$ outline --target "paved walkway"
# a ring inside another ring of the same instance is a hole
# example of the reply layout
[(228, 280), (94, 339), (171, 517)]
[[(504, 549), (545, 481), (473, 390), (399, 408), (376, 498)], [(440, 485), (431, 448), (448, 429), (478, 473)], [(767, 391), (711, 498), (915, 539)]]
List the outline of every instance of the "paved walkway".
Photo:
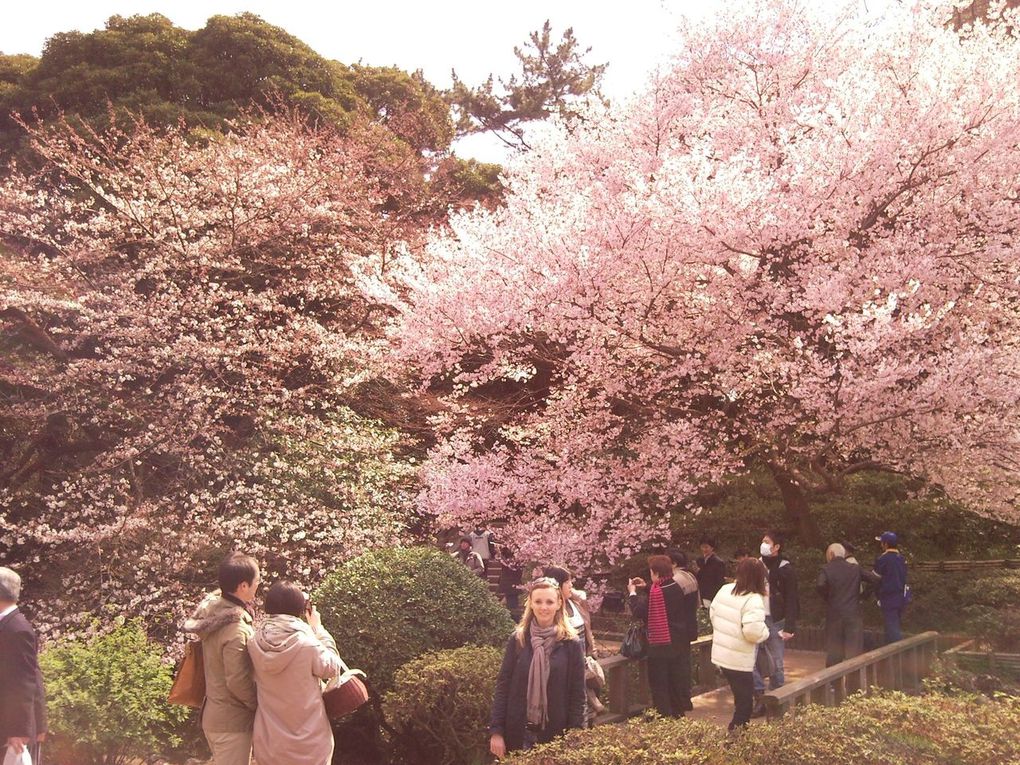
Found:
[[(711, 692), (695, 696), (692, 700), (695, 710), (687, 715), (692, 719), (710, 722), (726, 727), (733, 716), (734, 704), (732, 694), (727, 684)], [(821, 652), (798, 650), (786, 650), (784, 657), (785, 682), (800, 679), (825, 667), (825, 654)], [(764, 723), (765, 717), (752, 719), (752, 724)]]

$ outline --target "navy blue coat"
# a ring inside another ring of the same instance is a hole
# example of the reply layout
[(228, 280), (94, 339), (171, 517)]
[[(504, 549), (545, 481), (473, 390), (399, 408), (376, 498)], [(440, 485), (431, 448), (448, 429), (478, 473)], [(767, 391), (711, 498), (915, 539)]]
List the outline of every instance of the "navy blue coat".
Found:
[(904, 604), (904, 588), (907, 582), (907, 567), (905, 559), (896, 549), (891, 548), (878, 556), (873, 570), (882, 578), (875, 589), (882, 608), (902, 608)]
[(20, 610), (16, 609), (0, 622), (0, 743), (11, 737), (34, 739), (37, 734), (46, 730), (45, 709), (42, 680), (37, 661), (37, 638), (31, 625)]
[[(584, 649), (581, 639), (559, 641), (550, 655), (550, 673), (547, 687), (548, 723), (545, 729), (538, 731), (536, 736), (539, 743), (548, 742), (567, 729), (583, 727), (586, 709)], [(507, 751), (522, 749), (527, 716), (527, 688), (529, 671), (533, 650), (529, 639), (523, 647), (518, 644), (516, 632), (509, 637), (497, 680), (489, 732), (503, 735)]]

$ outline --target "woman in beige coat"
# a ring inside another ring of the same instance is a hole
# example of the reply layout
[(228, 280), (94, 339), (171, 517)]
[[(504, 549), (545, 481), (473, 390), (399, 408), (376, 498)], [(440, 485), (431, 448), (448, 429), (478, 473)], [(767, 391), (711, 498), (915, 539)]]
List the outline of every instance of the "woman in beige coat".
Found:
[(735, 710), (729, 727), (731, 731), (750, 722), (753, 706), (753, 672), (757, 645), (768, 638), (769, 630), (765, 623), (764, 595), (766, 590), (766, 568), (758, 559), (746, 558), (738, 562), (735, 583), (723, 585), (718, 591), (710, 606), (710, 616), (713, 628), (712, 663), (720, 667), (729, 683), (734, 696)]
[(321, 680), (337, 677), (343, 670), (334, 639), (323, 629), (317, 609), (309, 604), (307, 596), (292, 582), (276, 582), (265, 597), (265, 609), (270, 618), (259, 627), (248, 646), (254, 670), (258, 701), (254, 725), (253, 748), (256, 761), (269, 765), (329, 765), (334, 747), (333, 734), (323, 705)]

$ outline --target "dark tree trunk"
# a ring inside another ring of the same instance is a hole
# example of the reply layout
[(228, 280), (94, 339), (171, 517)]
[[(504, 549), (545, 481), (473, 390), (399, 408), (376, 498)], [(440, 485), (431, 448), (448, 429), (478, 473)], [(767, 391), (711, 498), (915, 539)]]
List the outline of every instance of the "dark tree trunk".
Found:
[(790, 472), (777, 463), (769, 463), (769, 469), (781, 493), (788, 519), (795, 525), (801, 543), (808, 546), (823, 548), (824, 544), (820, 531), (811, 513), (806, 497), (802, 488)]

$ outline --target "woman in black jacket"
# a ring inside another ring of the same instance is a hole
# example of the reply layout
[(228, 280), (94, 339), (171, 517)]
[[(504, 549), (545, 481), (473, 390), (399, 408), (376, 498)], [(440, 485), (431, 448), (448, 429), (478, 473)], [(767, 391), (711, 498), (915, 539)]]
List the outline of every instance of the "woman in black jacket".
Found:
[(576, 632), (566, 621), (559, 584), (553, 579), (543, 577), (532, 582), (521, 622), (508, 641), (496, 685), (490, 728), (490, 751), (499, 759), (509, 751), (532, 748), (535, 744), (548, 742), (568, 728), (582, 728), (585, 720), (585, 688), (584, 649)]
[(631, 614), (646, 622), (648, 677), (653, 703), (660, 715), (670, 717), (681, 717), (693, 708), (690, 695), (691, 680), (690, 641), (698, 636), (696, 616), (698, 593), (692, 586), (688, 593), (675, 581), (672, 560), (666, 555), (651, 555), (648, 560), (652, 583), (647, 595), (637, 595), (637, 589), (646, 587), (644, 580), (638, 577), (630, 580), (628, 585)]

